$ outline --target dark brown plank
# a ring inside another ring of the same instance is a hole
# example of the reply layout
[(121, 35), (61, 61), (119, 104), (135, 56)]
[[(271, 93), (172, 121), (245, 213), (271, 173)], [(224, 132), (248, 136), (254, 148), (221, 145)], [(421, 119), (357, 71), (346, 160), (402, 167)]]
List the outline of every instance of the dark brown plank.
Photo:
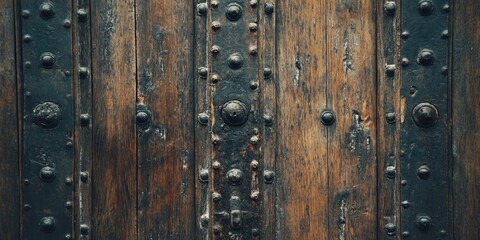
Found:
[(328, 1), (308, 0), (301, 1), (295, 0), (277, 1), (276, 7), (277, 45), (276, 56), (277, 62), (275, 75), (278, 82), (278, 93), (276, 124), (279, 130), (278, 135), (276, 169), (276, 182), (278, 198), (278, 221), (277, 230), (279, 239), (333, 239), (329, 236), (328, 229), (329, 214), (328, 207), (328, 179), (329, 171), (327, 161), (327, 129), (320, 122), (320, 115), (326, 107), (326, 23), (331, 21), (326, 18)]
[(480, 167), (478, 160), (480, 145), (480, 70), (478, 66), (480, 59), (479, 51), (480, 45), (480, 18), (478, 14), (480, 7), (480, 1), (472, 0), (457, 0), (453, 6), (453, 48), (451, 52), (453, 56), (452, 91), (452, 132), (453, 154), (453, 195), (454, 217), (452, 225), (455, 239), (480, 239)]
[(19, 175), (19, 156), (17, 120), (17, 95), (15, 55), (15, 14), (13, 1), (1, 1), (0, 4), (0, 112), (2, 113), (0, 119), (0, 176), (2, 176), (0, 183), (0, 218), (0, 225), (3, 229), (0, 234), (0, 239), (20, 239), (20, 222), (19, 218), (20, 214), (19, 203), (20, 192)]
[(133, 239), (137, 238), (136, 215), (136, 202), (137, 198), (136, 183), (137, 174), (135, 116), (136, 85), (135, 68), (136, 64), (135, 47), (135, 21), (134, 0), (116, 1), (98, 0), (91, 3), (92, 39), (93, 121), (93, 151), (92, 190), (92, 219), (92, 239)]
[(194, 193), (195, 181), (193, 114), (193, 34), (194, 4), (190, 1), (180, 1), (174, 4), (167, 0), (163, 1), (155, 1), (141, 0), (136, 2), (137, 36), (137, 59), (138, 63), (137, 74), (138, 81), (137, 104), (141, 104), (151, 112), (152, 118), (148, 126), (139, 127), (138, 136), (138, 157), (139, 161), (138, 170), (138, 209), (139, 213), (138, 226), (139, 239), (194, 239), (195, 233), (195, 220)]
[(375, 1), (352, 1), (334, 0), (328, 2), (327, 43), (327, 80), (328, 106), (336, 113), (337, 121), (329, 130), (328, 137), (329, 214), (329, 221), (330, 239), (375, 239), (377, 231), (376, 226), (376, 130), (376, 73), (375, 58), (376, 54), (375, 11)]
[(399, 35), (400, 1), (378, 1), (377, 4), (377, 112), (377, 140), (378, 172), (378, 234), (377, 239), (395, 239), (399, 232), (399, 191), (398, 187), (400, 183), (399, 170), (399, 138), (400, 92), (399, 49), (398, 50)]

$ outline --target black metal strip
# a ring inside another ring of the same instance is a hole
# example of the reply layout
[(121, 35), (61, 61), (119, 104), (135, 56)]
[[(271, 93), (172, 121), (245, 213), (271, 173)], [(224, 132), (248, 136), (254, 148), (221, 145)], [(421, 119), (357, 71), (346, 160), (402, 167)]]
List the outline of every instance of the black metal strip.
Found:
[(212, 46), (210, 46), (211, 62), (211, 73), (210, 77), (212, 93), (213, 133), (212, 140), (213, 148), (212, 157), (213, 177), (212, 202), (213, 235), (215, 239), (227, 238), (232, 239), (253, 239), (258, 238), (260, 229), (259, 206), (260, 193), (258, 185), (259, 151), (261, 140), (259, 126), (262, 122), (260, 117), (259, 104), (259, 95), (257, 75), (258, 67), (257, 51), (258, 5), (256, 1), (237, 1), (227, 0), (221, 1), (211, 0), (210, 4), (211, 12), (210, 32)]
[(72, 139), (74, 122), (73, 117), (72, 66), (71, 1), (29, 1), (23, 0), (21, 4), (21, 20), (23, 48), (22, 50), (24, 101), (23, 118), (23, 175), (24, 179), (23, 198), (23, 239), (72, 239), (73, 183), (72, 174), (73, 170), (74, 154)]
[(402, 150), (401, 165), (401, 198), (402, 210), (401, 215), (402, 237), (410, 239), (446, 239), (448, 226), (448, 130), (447, 126), (448, 88), (447, 68), (448, 64), (448, 18), (449, 6), (447, 0), (422, 0), (420, 1), (403, 1), (402, 8), (402, 41), (401, 46), (402, 62), (402, 88), (401, 93), (404, 99), (404, 114), (401, 129), (401, 146)]

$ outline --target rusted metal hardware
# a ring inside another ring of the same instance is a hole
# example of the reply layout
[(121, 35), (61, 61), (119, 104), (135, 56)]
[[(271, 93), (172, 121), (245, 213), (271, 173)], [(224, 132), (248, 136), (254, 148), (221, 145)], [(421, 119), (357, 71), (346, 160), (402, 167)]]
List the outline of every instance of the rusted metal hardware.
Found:
[[(448, 179), (448, 134), (447, 121), (448, 104), (447, 100), (448, 88), (447, 68), (448, 64), (448, 22), (448, 0), (422, 0), (420, 1), (403, 1), (402, 6), (402, 40), (401, 45), (402, 65), (402, 87), (401, 94), (405, 96), (406, 102), (405, 120), (401, 126), (401, 196), (401, 234), (403, 238), (414, 239), (447, 239), (448, 219), (448, 201), (447, 197), (448, 187), (446, 183)], [(387, 114), (387, 122), (389, 118)]]
[[(22, 9), (21, 28), (22, 39), (21, 60), (23, 62), (22, 83), (24, 93), (23, 106), (23, 177), (24, 181), (23, 192), (23, 239), (71, 239), (72, 235), (73, 199), (73, 182), (74, 154), (72, 141), (74, 124), (73, 114), (74, 106), (72, 76), (73, 70), (72, 66), (71, 1), (30, 1), (22, 0), (20, 5)], [(89, 124), (89, 115), (82, 116), (82, 124)]]
[[(213, 108), (210, 112), (213, 119), (209, 121), (210, 115), (201, 112), (197, 117), (200, 124), (206, 125), (212, 122), (212, 146), (214, 152), (212, 162), (212, 173), (214, 177), (209, 180), (207, 170), (200, 174), (201, 182), (212, 181), (212, 208), (210, 217), (212, 236), (216, 239), (221, 239), (227, 236), (236, 239), (249, 239), (259, 235), (260, 220), (258, 216), (259, 207), (255, 202), (259, 199), (260, 191), (258, 185), (261, 174), (258, 161), (261, 142), (260, 124), (272, 125), (272, 116), (260, 116), (257, 75), (258, 69), (257, 48), (258, 10), (256, 1), (239, 1), (225, 0), (223, 1), (211, 1), (209, 11), (210, 17), (211, 53), (211, 83), (214, 87), (212, 93)], [(199, 68), (199, 73), (205, 70)]]

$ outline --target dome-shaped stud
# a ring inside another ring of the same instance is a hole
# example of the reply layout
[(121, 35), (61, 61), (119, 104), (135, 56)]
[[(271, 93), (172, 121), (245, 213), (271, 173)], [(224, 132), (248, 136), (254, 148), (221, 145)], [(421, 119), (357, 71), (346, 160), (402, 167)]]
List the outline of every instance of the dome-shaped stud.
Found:
[(427, 231), (431, 226), (432, 225), (432, 221), (430, 217), (428, 216), (418, 216), (416, 220), (415, 224), (417, 227), (419, 229), (423, 231)]
[(45, 128), (52, 128), (58, 125), (62, 117), (61, 111), (59, 106), (57, 104), (50, 102), (45, 102), (37, 105), (33, 110), (33, 122), (39, 126)]
[(80, 227), (80, 234), (83, 235), (87, 235), (89, 234), (89, 230), (90, 230), (88, 225), (84, 224), (81, 224)]
[(40, 17), (44, 19), (50, 19), (54, 17), (54, 8), (52, 4), (53, 3), (47, 2), (40, 4), (39, 11)]
[(236, 21), (240, 19), (242, 15), (243, 11), (242, 7), (239, 4), (235, 3), (231, 3), (227, 5), (225, 14), (228, 20), (229, 19), (231, 21)]
[(230, 184), (235, 185), (240, 185), (242, 181), (244, 175), (242, 171), (238, 169), (233, 169), (229, 171), (228, 171), (226, 175), (226, 177), (230, 183)]
[(50, 182), (54, 180), (55, 178), (55, 170), (53, 168), (46, 166), (48, 167), (44, 167), (40, 170), (39, 177), (45, 182)]
[(437, 123), (439, 117), (437, 108), (433, 105), (429, 103), (420, 103), (413, 109), (412, 114), (413, 119), (417, 126), (424, 128), (429, 128), (433, 126)]
[(85, 113), (80, 115), (80, 120), (81, 126), (88, 126), (90, 123), (90, 115)]
[(395, 224), (391, 223), (387, 223), (385, 226), (385, 230), (387, 235), (390, 236), (394, 236), (396, 231), (396, 227)]
[(207, 14), (208, 10), (208, 8), (207, 3), (200, 3), (198, 4), (197, 5), (197, 15), (201, 16), (205, 16)]
[(396, 116), (395, 112), (390, 112), (386, 113), (386, 116), (385, 116), (387, 123), (392, 124), (396, 122)]
[(202, 227), (207, 227), (209, 223), (209, 218), (208, 214), (205, 214), (201, 215), (200, 220), (200, 224), (201, 222)]
[(264, 68), (264, 78), (267, 79), (271, 77), (272, 75), (272, 69), (270, 68)]
[(331, 125), (336, 121), (335, 116), (333, 112), (329, 110), (325, 110), (321, 115), (321, 122), (322, 124), (327, 126)]
[(426, 166), (424, 165), (420, 167), (417, 170), (417, 175), (419, 178), (423, 180), (427, 180), (430, 176), (431, 174), (431, 170)]
[(274, 172), (269, 170), (265, 170), (264, 173), (264, 177), (265, 183), (269, 184), (273, 183), (275, 175), (275, 173)]
[(197, 119), (200, 124), (205, 126), (206, 125), (208, 124), (209, 119), (209, 115), (206, 113), (200, 113), (199, 115), (198, 113)]
[(387, 168), (386, 166), (385, 173), (386, 177), (390, 179), (394, 179), (396, 175), (396, 170), (394, 166), (388, 166)]
[(209, 177), (209, 173), (207, 169), (202, 169), (199, 174), (199, 178), (201, 182), (205, 183), (208, 182)]
[(141, 125), (148, 124), (150, 122), (151, 114), (147, 111), (143, 110), (141, 111), (137, 111), (136, 118), (136, 120), (137, 124)]
[(241, 54), (239, 53), (232, 53), (228, 58), (228, 64), (231, 69), (240, 69), (243, 65), (243, 58)]
[(246, 105), (243, 103), (237, 100), (233, 100), (225, 103), (222, 107), (221, 114), (222, 118), (226, 124), (233, 126), (239, 126), (243, 124), (248, 120), (249, 112)]
[(264, 114), (264, 122), (265, 126), (272, 126), (273, 124), (273, 116), (270, 114)]
[(88, 19), (88, 14), (87, 10), (82, 8), (83, 9), (78, 9), (77, 14), (79, 23), (80, 22), (86, 22)]
[(52, 53), (48, 52), (46, 52), (41, 55), (40, 60), (42, 67), (46, 69), (52, 69), (55, 63), (55, 57)]
[(265, 5), (264, 10), (267, 15), (270, 15), (274, 13), (274, 5), (271, 3), (265, 3)]
[(417, 62), (421, 65), (426, 66), (431, 65), (433, 64), (435, 59), (433, 51), (428, 49), (423, 49), (425, 50), (420, 51), (417, 57)]
[(213, 192), (212, 195), (212, 200), (215, 202), (217, 202), (221, 200), (222, 198), (221, 194), (217, 192)]
[(419, 2), (419, 13), (423, 16), (427, 16), (432, 14), (434, 7), (432, 1), (428, 0), (423, 0)]
[(55, 229), (55, 219), (52, 217), (44, 217), (40, 220), (39, 224), (40, 230), (45, 233), (50, 233), (54, 231)]
[(198, 73), (201, 78), (206, 78), (208, 73), (208, 69), (205, 67), (201, 67), (198, 69)]
[(384, 5), (384, 9), (385, 13), (389, 15), (393, 15), (395, 13), (396, 9), (396, 3), (392, 1), (387, 1)]

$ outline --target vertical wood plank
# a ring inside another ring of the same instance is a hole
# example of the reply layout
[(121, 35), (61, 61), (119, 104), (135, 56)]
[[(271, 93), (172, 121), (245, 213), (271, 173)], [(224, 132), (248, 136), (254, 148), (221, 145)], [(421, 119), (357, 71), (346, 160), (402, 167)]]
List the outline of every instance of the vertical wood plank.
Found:
[(376, 239), (376, 232), (376, 169), (376, 68), (375, 1), (370, 0), (366, 1), (356, 0), (352, 1), (334, 0), (329, 2), (329, 7), (327, 27), (327, 79), (328, 105), (336, 114), (337, 120), (334, 126), (330, 128), (328, 137), (329, 191), (330, 198), (328, 211), (330, 212), (329, 227), (331, 235), (330, 239)]
[(453, 155), (453, 203), (454, 207), (453, 234), (455, 239), (480, 239), (480, 167), (478, 160), (480, 145), (480, 70), (478, 66), (480, 59), (479, 51), (480, 45), (480, 18), (478, 14), (480, 7), (480, 2), (475, 0), (457, 0), (453, 6), (453, 47), (452, 51), (453, 57), (452, 89), (452, 133)]
[(278, 100), (276, 121), (278, 129), (277, 157), (276, 164), (277, 173), (276, 178), (278, 197), (278, 221), (277, 230), (279, 239), (332, 239), (328, 233), (328, 189), (327, 134), (326, 127), (321, 124), (320, 119), (321, 113), (326, 107), (326, 25), (331, 20), (326, 18), (327, 8), (327, 1), (309, 0), (285, 0), (277, 2), (276, 10), (277, 42), (276, 56), (277, 62), (275, 75), (278, 80)]
[(14, 1), (0, 1), (0, 110), (1, 114), (0, 121), (0, 176), (2, 176), (0, 183), (0, 218), (0, 225), (3, 229), (0, 234), (0, 239), (19, 239), (20, 229), (20, 211), (19, 207), (20, 203), (19, 164), (19, 159), (17, 112), (17, 95), (15, 55), (15, 14)]
[(93, 1), (91, 6), (92, 18), (92, 70), (93, 92), (93, 152), (92, 187), (92, 216), (93, 222), (91, 227), (93, 239), (136, 239), (137, 235), (136, 222), (136, 181), (137, 173), (135, 117), (136, 80), (135, 71), (136, 62), (135, 51), (135, 13), (133, 0), (119, 1), (100, 0)]
[(400, 1), (386, 1), (378, 1), (376, 6), (378, 10), (377, 19), (377, 129), (378, 183), (378, 232), (377, 239), (395, 239), (399, 231), (399, 190), (400, 178), (398, 173), (399, 167), (399, 128), (400, 102), (399, 53), (399, 38)]
[(138, 136), (138, 157), (139, 161), (138, 172), (139, 176), (138, 183), (139, 239), (194, 239), (195, 233), (195, 209), (194, 204), (195, 188), (194, 139), (193, 116), (194, 107), (193, 94), (193, 56), (194, 50), (193, 38), (194, 10), (192, 1), (179, 1), (174, 4), (169, 1), (157, 1), (139, 0), (136, 5), (137, 27), (137, 76), (138, 80), (137, 103), (151, 112), (151, 119), (147, 126), (139, 127)]

